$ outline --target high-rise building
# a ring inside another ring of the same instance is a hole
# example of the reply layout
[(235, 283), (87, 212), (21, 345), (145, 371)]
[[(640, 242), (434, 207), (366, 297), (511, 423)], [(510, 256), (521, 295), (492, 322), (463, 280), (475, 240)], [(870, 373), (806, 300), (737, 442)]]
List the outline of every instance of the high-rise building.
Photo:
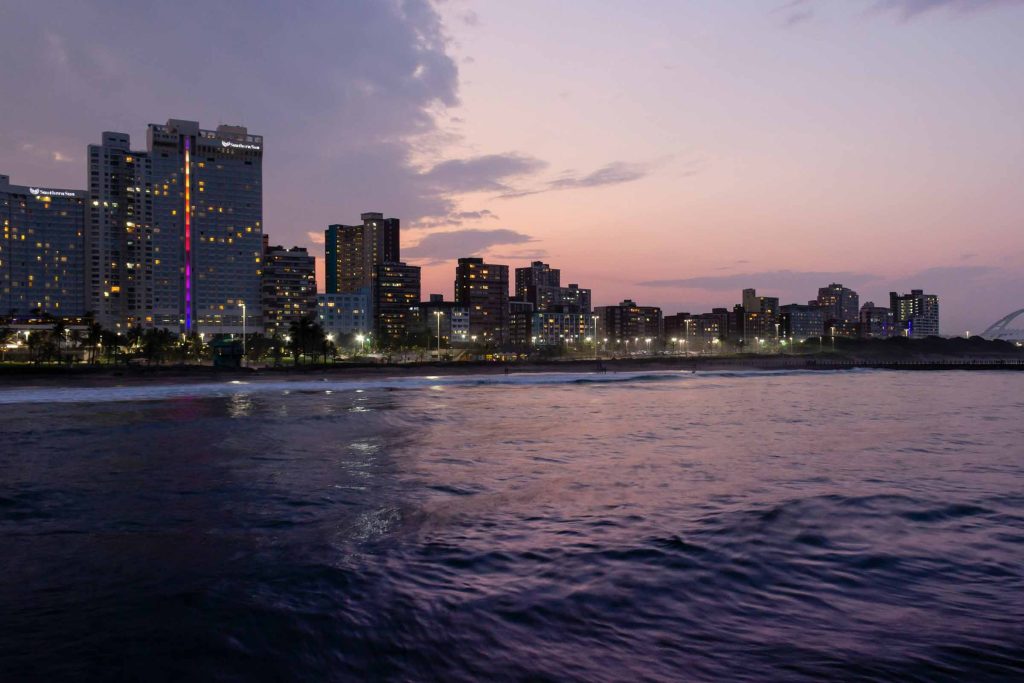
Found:
[(318, 315), (315, 270), (315, 259), (305, 248), (297, 247), (286, 249), (280, 246), (267, 247), (264, 258), (262, 277), (262, 308), (264, 329), (269, 336), (280, 330), (286, 331), (292, 323), (305, 318), (316, 320)]
[(374, 295), (373, 310), (375, 329), (379, 343), (385, 346), (393, 346), (402, 344), (410, 330), (419, 323), (419, 305), (421, 289), (420, 278), (420, 267), (398, 262), (376, 264), (373, 289)]
[(531, 301), (530, 289), (538, 287), (560, 287), (560, 270), (551, 268), (549, 264), (539, 261), (535, 261), (526, 267), (515, 268), (515, 298), (524, 301)]
[[(151, 167), (148, 152), (131, 152), (129, 135), (123, 133), (103, 132), (101, 145), (88, 145), (88, 175), (89, 197), (85, 230), (87, 308), (102, 325), (111, 328), (125, 328), (140, 324), (154, 326), (153, 296), (154, 256), (152, 214), (154, 194), (152, 188)], [(180, 317), (182, 302), (176, 299), (164, 313), (175, 324)], [(181, 240), (183, 235), (168, 228), (161, 236), (165, 243), (171, 236)], [(171, 266), (174, 259), (162, 258), (157, 265), (165, 276), (164, 267)]]
[(0, 316), (28, 315), (35, 311), (62, 317), (80, 316), (86, 312), (84, 235), (86, 195), (85, 191), (11, 185), (7, 175), (0, 175)]
[(640, 342), (646, 343), (646, 339), (659, 340), (663, 334), (663, 321), (661, 308), (640, 306), (628, 298), (617, 305), (596, 307), (593, 312), (597, 317), (597, 337), (610, 339), (608, 343), (613, 345)]
[(859, 321), (859, 297), (857, 292), (838, 283), (834, 283), (818, 289), (817, 305), (825, 311), (825, 319), (828, 324), (843, 322), (852, 323)]
[(507, 343), (509, 339), (509, 273), (507, 265), (487, 264), (480, 258), (460, 258), (458, 261), (454, 286), (455, 300), (470, 312), (470, 335), (478, 337), (478, 341), (500, 345)]
[(915, 289), (909, 294), (890, 293), (890, 307), (898, 333), (912, 338), (922, 338), (939, 335), (939, 303), (937, 295), (924, 293), (923, 290)]
[(752, 346), (760, 339), (774, 338), (779, 336), (779, 299), (775, 297), (769, 297), (757, 296), (755, 288), (743, 289), (743, 341), (748, 346)]
[(780, 319), (782, 336), (797, 342), (801, 342), (809, 338), (820, 338), (824, 335), (828, 312), (825, 308), (810, 304), (804, 305), (796, 303), (782, 306)]
[(529, 344), (534, 347), (553, 346), (577, 347), (592, 342), (596, 338), (593, 333), (594, 324), (589, 314), (575, 312), (564, 312), (548, 311), (532, 313), (530, 317)]
[(250, 135), (245, 127), (222, 125), (215, 130), (202, 130), (197, 122), (171, 119), (165, 124), (148, 125), (146, 152), (132, 152), (128, 134), (104, 132), (102, 144), (89, 146), (89, 215), (86, 233), (88, 295), (101, 323), (110, 326), (140, 325), (203, 333), (237, 333), (242, 331), (242, 303), (246, 304), (246, 319), (258, 329), (262, 323), (261, 282), (263, 248), (262, 227), (262, 136)]
[(700, 352), (712, 350), (715, 344), (720, 342), (727, 336), (729, 316), (727, 309), (715, 309), (711, 312), (693, 315), (687, 312), (682, 312), (672, 316), (665, 316), (663, 323), (665, 340), (672, 343), (674, 350), (679, 351)]
[(569, 284), (567, 288), (560, 285), (560, 270), (552, 268), (548, 264), (535, 260), (529, 267), (515, 268), (516, 284), (516, 300), (532, 303), (534, 312), (551, 311), (581, 313), (589, 313), (591, 309), (591, 290), (582, 289), (576, 284)]
[(356, 292), (365, 287), (372, 287), (377, 265), (383, 263), (400, 263), (399, 218), (384, 218), (382, 213), (369, 212), (361, 214), (362, 225), (330, 225), (325, 231), (325, 260), (326, 292), (331, 293)]
[(860, 333), (863, 338), (888, 338), (895, 335), (895, 325), (892, 311), (888, 308), (875, 306), (873, 302), (867, 302), (860, 308)]

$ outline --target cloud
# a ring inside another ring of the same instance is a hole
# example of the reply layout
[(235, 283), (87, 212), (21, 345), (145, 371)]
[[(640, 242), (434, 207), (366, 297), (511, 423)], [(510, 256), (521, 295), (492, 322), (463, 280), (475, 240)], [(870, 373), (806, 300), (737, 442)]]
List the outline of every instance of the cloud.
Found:
[(500, 259), (508, 261), (528, 261), (542, 259), (548, 257), (548, 252), (543, 249), (534, 249), (530, 250), (521, 250), (513, 252), (503, 253), (492, 253), (488, 256), (495, 259)]
[[(880, 12), (888, 12), (898, 14), (904, 21), (932, 11), (943, 10), (962, 14), (1013, 6), (1024, 6), (1024, 0), (870, 0), (869, 10)], [(815, 8), (820, 0), (793, 0), (773, 9), (771, 13), (781, 17), (782, 26), (788, 28), (814, 19), (816, 14)]]
[(818, 288), (833, 282), (839, 282), (852, 287), (876, 280), (877, 276), (866, 273), (780, 270), (761, 272), (726, 275), (699, 276), (686, 278), (651, 280), (639, 282), (639, 286), (663, 288), (696, 289), (719, 291), (739, 291), (745, 288), (754, 287), (766, 296), (776, 296), (781, 289), (785, 294), (806, 291), (816, 295)]
[[(933, 282), (967, 282), (994, 276), (1000, 276), (1004, 274), (1005, 270), (991, 266), (977, 265), (975, 266), (938, 266), (922, 270), (910, 275), (899, 278), (900, 281), (923, 283), (924, 287)], [(914, 286), (919, 288), (923, 285), (919, 284)]]
[(546, 168), (546, 163), (533, 157), (516, 153), (486, 155), (465, 159), (453, 159), (441, 162), (420, 175), (418, 179), (433, 191), (441, 194), (466, 193), (483, 191), (506, 192), (510, 190), (506, 182), (510, 179), (532, 174)]
[(323, 231), (308, 231), (306, 234), (308, 240), (314, 244), (321, 245), (325, 244), (325, 235)]
[(812, 0), (791, 0), (791, 1), (773, 10), (773, 13), (781, 16), (782, 25), (788, 28), (810, 20), (815, 17), (815, 12), (812, 6)]
[(905, 20), (933, 10), (944, 9), (957, 12), (965, 13), (1010, 6), (1024, 6), (1024, 0), (878, 0), (875, 4), (875, 9), (898, 12)]
[(516, 198), (548, 192), (573, 189), (601, 187), (631, 182), (641, 179), (649, 175), (656, 165), (652, 163), (632, 163), (620, 161), (615, 161), (589, 173), (580, 175), (568, 171), (560, 177), (550, 181), (539, 187), (531, 189), (519, 189), (506, 192), (499, 197), (504, 199)]
[(498, 220), (499, 216), (491, 211), (486, 209), (481, 210), (469, 211), (457, 211), (443, 216), (423, 218), (411, 224), (411, 227), (422, 229), (430, 229), (439, 227), (454, 226), (459, 226), (466, 222), (486, 220)]
[(435, 265), (454, 260), (458, 258), (478, 255), (497, 245), (523, 244), (534, 240), (531, 236), (509, 229), (482, 230), (477, 228), (453, 231), (431, 233), (422, 238), (419, 243), (411, 247), (403, 249), (403, 258), (428, 261), (427, 265)]
[[(197, 120), (207, 129), (222, 123), (239, 123), (265, 138), (264, 219), (274, 242), (305, 241), (307, 226), (352, 221), (368, 207), (380, 207), (409, 221), (428, 215), (447, 215), (455, 210), (454, 184), (423, 182), (420, 151), (433, 139), (444, 139), (438, 121), (459, 103), (459, 72), (440, 17), (432, 0), (312, 0), (298, 11), (288, 3), (250, 3), (241, 19), (236, 4), (184, 0), (168, 5), (109, 0), (83, 0), (54, 8), (43, 3), (10, 3), (0, 24), (0, 61), (19, 67), (0, 71), (0, 90), (19, 93), (19, 104), (6, 103), (0, 135), (0, 152), (15, 181), (82, 188), (87, 180), (79, 163), (60, 163), (56, 156), (81, 159), (87, 144), (99, 142), (102, 130), (128, 132), (136, 149), (145, 148), (145, 125), (177, 118)], [(253, 36), (274, 36), (253, 50)], [(183, 23), (180, 16), (203, 16), (201, 22)], [(26, 141), (46, 151), (20, 149)], [(155, 55), (174, 55), (173, 60), (151, 58)]]

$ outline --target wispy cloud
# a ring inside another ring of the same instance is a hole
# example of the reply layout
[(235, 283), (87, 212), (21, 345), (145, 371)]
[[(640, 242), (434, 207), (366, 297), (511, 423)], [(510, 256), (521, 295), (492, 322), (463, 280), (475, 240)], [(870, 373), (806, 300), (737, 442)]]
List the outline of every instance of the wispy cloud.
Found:
[(767, 295), (774, 295), (771, 290), (776, 289), (789, 291), (812, 290), (816, 294), (818, 288), (833, 282), (840, 282), (849, 286), (855, 286), (878, 279), (877, 276), (865, 273), (847, 272), (806, 271), (779, 270), (772, 271), (725, 275), (715, 275), (670, 279), (647, 280), (636, 284), (646, 287), (711, 290), (716, 291), (739, 290), (750, 287), (757, 288)]
[(650, 174), (657, 164), (653, 163), (633, 163), (621, 161), (615, 161), (589, 173), (581, 174), (569, 171), (559, 177), (535, 188), (511, 190), (499, 196), (505, 199), (516, 198), (548, 192), (575, 189), (601, 187), (631, 182), (642, 179)]
[(453, 159), (442, 162), (422, 173), (419, 178), (422, 183), (433, 191), (444, 194), (455, 194), (485, 191), (498, 192), (507, 192), (511, 189), (507, 183), (511, 179), (533, 174), (544, 169), (547, 165), (545, 161), (523, 154), (511, 152), (500, 154), (493, 154), (464, 159)]
[(466, 222), (470, 222), (488, 220), (498, 220), (499, 216), (490, 210), (484, 209), (483, 210), (465, 211), (458, 211), (450, 213), (446, 215), (434, 217), (426, 217), (415, 222), (411, 227), (426, 229), (449, 226), (459, 226)]
[[(933, 11), (944, 10), (955, 13), (963, 14), (1014, 6), (1024, 6), (1024, 0), (862, 0), (869, 11), (896, 14), (903, 20), (909, 20)], [(814, 19), (820, 0), (792, 0), (773, 9), (771, 13), (779, 17), (783, 27), (791, 27)]]
[(905, 20), (933, 10), (945, 9), (961, 13), (967, 13), (1010, 6), (1024, 6), (1024, 0), (878, 0), (875, 4), (875, 8), (886, 11), (893, 11), (899, 13)]
[(520, 250), (512, 252), (502, 253), (495, 252), (490, 254), (491, 258), (513, 261), (524, 261), (542, 259), (548, 257), (548, 252), (543, 249), (531, 249), (529, 250)]
[(526, 243), (533, 241), (532, 236), (509, 229), (482, 230), (478, 229), (465, 229), (461, 230), (431, 233), (422, 238), (416, 245), (403, 249), (403, 258), (420, 261), (426, 261), (426, 265), (436, 265), (464, 257), (479, 255), (494, 246)]
[(781, 24), (786, 27), (791, 27), (809, 20), (814, 17), (813, 0), (792, 0), (785, 4), (774, 9), (773, 13), (781, 17)]

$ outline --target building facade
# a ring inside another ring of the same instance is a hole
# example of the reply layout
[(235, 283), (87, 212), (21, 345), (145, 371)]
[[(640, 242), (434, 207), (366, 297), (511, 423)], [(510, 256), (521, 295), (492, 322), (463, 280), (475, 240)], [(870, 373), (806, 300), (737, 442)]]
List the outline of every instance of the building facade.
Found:
[(664, 317), (664, 339), (673, 351), (698, 352), (710, 352), (727, 337), (729, 313), (726, 309), (719, 308), (707, 313), (695, 314), (684, 312)]
[(515, 298), (524, 301), (533, 301), (531, 290), (537, 287), (560, 287), (560, 270), (551, 268), (549, 264), (534, 260), (528, 267), (515, 268)]
[(875, 306), (873, 302), (867, 302), (860, 308), (860, 333), (863, 338), (887, 338), (895, 336), (896, 330), (892, 311), (888, 308)]
[(305, 248), (297, 247), (286, 249), (280, 246), (266, 248), (262, 276), (262, 305), (264, 329), (269, 336), (288, 328), (291, 324), (305, 318), (316, 320), (318, 315), (315, 270), (315, 259)]
[(454, 301), (444, 301), (442, 294), (431, 294), (429, 300), (420, 303), (419, 308), (421, 324), (428, 332), (433, 341), (431, 346), (436, 347), (439, 338), (442, 346), (449, 347), (456, 344), (461, 344), (468, 341), (470, 328), (468, 311)]
[(908, 294), (890, 293), (890, 307), (897, 333), (912, 338), (924, 338), (930, 336), (938, 336), (940, 328), (939, 319), (939, 301), (937, 295), (924, 293), (923, 290), (913, 290)]
[(60, 317), (82, 316), (86, 311), (84, 238), (86, 195), (85, 191), (12, 185), (8, 176), (0, 175), (0, 317), (27, 316), (35, 312)]
[(801, 342), (809, 338), (821, 338), (824, 333), (827, 318), (828, 310), (817, 305), (794, 304), (781, 306), (781, 325), (782, 335), (794, 342)]
[(838, 283), (833, 283), (825, 287), (819, 288), (816, 302), (818, 307), (824, 310), (825, 322), (831, 325), (838, 323), (857, 323), (859, 319), (859, 295), (853, 290)]
[(403, 344), (414, 327), (418, 327), (420, 317), (419, 308), (421, 289), (420, 267), (398, 262), (376, 264), (372, 290), (374, 298), (373, 311), (374, 326), (377, 340), (383, 346), (397, 346)]
[(369, 292), (368, 288), (360, 292), (348, 293), (321, 293), (316, 296), (318, 320), (325, 333), (334, 336), (336, 340), (345, 335), (366, 335), (370, 333), (371, 318), (369, 314)]
[(597, 317), (597, 336), (603, 339), (608, 338), (608, 344), (625, 346), (626, 343), (646, 343), (646, 339), (659, 340), (663, 337), (663, 323), (661, 308), (640, 306), (628, 298), (617, 305), (596, 307), (593, 312)]
[(742, 340), (745, 346), (752, 347), (764, 340), (778, 337), (780, 333), (779, 306), (779, 298), (758, 296), (755, 289), (743, 289), (743, 327)]
[(470, 319), (470, 337), (476, 336), (479, 342), (502, 345), (509, 342), (509, 271), (507, 265), (487, 264), (480, 258), (460, 258), (457, 265), (454, 287), (456, 302), (469, 311)]
[(263, 136), (250, 135), (245, 127), (221, 125), (215, 130), (202, 130), (197, 122), (171, 119), (165, 124), (148, 125), (146, 152), (132, 152), (128, 134), (104, 132), (102, 144), (89, 146), (89, 214), (86, 232), (89, 300), (101, 323), (113, 327), (140, 326), (172, 329), (185, 333), (241, 333), (243, 302), (248, 323), (262, 327), (261, 278), (263, 265), (262, 182)]
[(357, 225), (330, 225), (325, 231), (325, 269), (326, 289), (327, 293), (357, 292), (366, 287), (372, 287), (378, 263), (400, 263), (400, 220), (396, 218), (384, 218), (382, 213), (369, 212), (361, 214), (362, 223)]
[(545, 312), (535, 312), (530, 315), (529, 343), (532, 347), (579, 347), (593, 342), (596, 338), (593, 334), (593, 322), (587, 313), (547, 311)]

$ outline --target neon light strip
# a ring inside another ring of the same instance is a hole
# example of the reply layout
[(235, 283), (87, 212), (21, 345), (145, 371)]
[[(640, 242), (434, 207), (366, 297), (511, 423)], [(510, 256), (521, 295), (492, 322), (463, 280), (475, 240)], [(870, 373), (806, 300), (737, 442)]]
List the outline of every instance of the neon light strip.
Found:
[(184, 170), (184, 237), (185, 259), (185, 324), (186, 332), (190, 332), (192, 327), (192, 318), (191, 303), (192, 299), (191, 264), (191, 227), (190, 223), (191, 211), (190, 184), (190, 138), (186, 136), (184, 140), (185, 151), (184, 156), (185, 165)]

